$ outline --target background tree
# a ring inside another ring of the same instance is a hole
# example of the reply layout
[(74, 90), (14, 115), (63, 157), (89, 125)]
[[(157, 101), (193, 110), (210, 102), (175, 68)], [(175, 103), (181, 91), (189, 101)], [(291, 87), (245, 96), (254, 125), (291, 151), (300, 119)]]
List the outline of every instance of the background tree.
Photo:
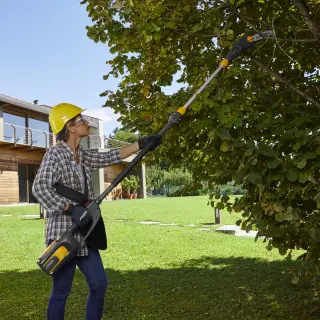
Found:
[[(207, 181), (208, 187), (225, 184), (232, 181), (243, 186), (246, 191), (241, 199), (232, 205), (225, 196), (219, 206), (225, 206), (230, 210), (243, 211), (244, 225), (256, 224), (261, 233), (270, 238), (268, 248), (277, 247), (282, 255), (295, 248), (306, 250), (305, 259), (319, 259), (320, 255), (320, 184), (319, 86), (320, 44), (319, 0), (283, 0), (274, 1), (222, 0), (218, 1), (194, 0), (123, 0), (112, 1), (84, 0), (93, 25), (87, 27), (88, 36), (96, 42), (107, 43), (114, 58), (107, 62), (112, 69), (105, 77), (122, 77), (117, 92), (105, 91), (102, 95), (107, 97), (105, 104), (121, 114), (120, 121), (134, 130), (144, 133), (156, 133), (167, 121), (168, 115), (187, 100), (217, 66), (239, 36), (245, 32), (252, 34), (269, 29), (274, 30), (274, 36), (261, 42), (254, 48), (241, 55), (225, 72), (215, 79), (190, 107), (183, 120), (165, 136), (165, 148), (160, 149), (161, 156), (172, 163), (180, 163), (184, 160), (191, 164), (193, 175), (200, 181)], [(175, 74), (186, 87), (175, 94), (167, 96), (162, 91), (163, 87), (171, 85)]]
[(138, 141), (138, 135), (129, 131), (122, 129), (118, 129), (112, 137), (113, 138), (117, 140), (124, 141), (129, 143), (133, 143), (137, 141)]

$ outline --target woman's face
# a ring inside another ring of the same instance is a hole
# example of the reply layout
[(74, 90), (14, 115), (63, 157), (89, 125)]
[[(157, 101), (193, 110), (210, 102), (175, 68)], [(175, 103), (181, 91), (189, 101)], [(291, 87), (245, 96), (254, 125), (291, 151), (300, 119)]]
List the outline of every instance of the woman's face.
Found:
[(88, 136), (89, 134), (89, 128), (88, 121), (84, 119), (82, 115), (81, 114), (75, 118), (73, 126), (75, 131), (74, 132), (77, 136), (82, 137)]

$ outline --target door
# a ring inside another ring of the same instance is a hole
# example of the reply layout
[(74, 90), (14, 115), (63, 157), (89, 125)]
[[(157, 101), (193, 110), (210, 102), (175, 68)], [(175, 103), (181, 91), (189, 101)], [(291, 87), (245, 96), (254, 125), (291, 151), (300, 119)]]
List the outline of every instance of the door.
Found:
[(33, 195), (32, 192), (32, 186), (39, 167), (38, 165), (34, 165), (18, 164), (19, 186), (19, 202), (37, 203), (37, 201)]
[(37, 172), (39, 168), (39, 166), (37, 165), (28, 165), (28, 181), (29, 199), (28, 203), (36, 203), (38, 202), (35, 198), (32, 193), (32, 188)]
[(27, 165), (23, 164), (18, 164), (18, 168), (19, 186), (19, 202), (28, 202), (28, 190), (27, 171)]

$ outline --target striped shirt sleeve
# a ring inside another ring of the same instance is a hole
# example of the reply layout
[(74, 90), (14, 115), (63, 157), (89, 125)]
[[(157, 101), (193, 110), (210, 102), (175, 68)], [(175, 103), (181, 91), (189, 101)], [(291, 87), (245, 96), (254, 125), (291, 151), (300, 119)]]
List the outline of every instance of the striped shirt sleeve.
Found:
[(61, 169), (59, 162), (52, 153), (47, 153), (44, 157), (36, 176), (33, 184), (32, 191), (34, 196), (47, 210), (47, 214), (54, 212), (61, 212), (61, 214), (69, 202), (67, 199), (57, 194), (54, 185), (60, 179), (62, 174)]
[(106, 167), (110, 165), (117, 164), (122, 162), (122, 158), (120, 156), (120, 149), (114, 149), (104, 152), (100, 152), (97, 150), (83, 150), (83, 158), (84, 164), (88, 167), (93, 170), (102, 168)]

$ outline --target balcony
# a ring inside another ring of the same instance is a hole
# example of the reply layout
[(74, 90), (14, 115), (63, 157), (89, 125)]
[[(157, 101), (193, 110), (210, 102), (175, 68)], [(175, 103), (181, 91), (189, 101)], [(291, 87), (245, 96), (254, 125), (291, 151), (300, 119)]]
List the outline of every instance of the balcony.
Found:
[(0, 136), (0, 147), (9, 147), (14, 150), (16, 149), (30, 151), (38, 151), (42, 149), (48, 149), (55, 144), (55, 139), (52, 133), (34, 129), (19, 126), (7, 123), (3, 123), (3, 135)]
[[(0, 148), (10, 148), (14, 150), (39, 151), (44, 151), (54, 146), (56, 143), (55, 137), (53, 133), (48, 132), (15, 125), (8, 123), (3, 123), (3, 137), (0, 130)], [(90, 134), (87, 138), (83, 138), (81, 143), (85, 149), (101, 149), (101, 137), (96, 134)], [(130, 144), (130, 143), (111, 138), (104, 138), (104, 148), (108, 150), (122, 147)]]

